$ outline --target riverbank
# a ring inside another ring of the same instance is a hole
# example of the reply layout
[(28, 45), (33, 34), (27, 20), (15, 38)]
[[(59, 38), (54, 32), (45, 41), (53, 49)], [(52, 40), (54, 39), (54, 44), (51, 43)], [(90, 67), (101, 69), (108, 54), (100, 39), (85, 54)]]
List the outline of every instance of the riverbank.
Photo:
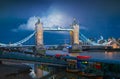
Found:
[(28, 66), (23, 64), (18, 63), (20, 64), (16, 63), (18, 64), (15, 63), (3, 62), (3, 64), (0, 64), (0, 79), (32, 79), (29, 74), (30, 72), (31, 67)]

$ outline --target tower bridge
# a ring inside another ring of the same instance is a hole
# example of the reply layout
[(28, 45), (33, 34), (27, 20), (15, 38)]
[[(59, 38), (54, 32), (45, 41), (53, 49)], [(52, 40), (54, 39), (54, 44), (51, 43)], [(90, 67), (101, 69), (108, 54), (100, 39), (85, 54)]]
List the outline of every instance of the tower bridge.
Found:
[(36, 29), (36, 43), (37, 47), (39, 47), (43, 45), (44, 44), (43, 33), (45, 31), (70, 31), (71, 39), (71, 44), (78, 44), (79, 46), (79, 26), (74, 18), (74, 22), (72, 23), (72, 27), (70, 28), (66, 28), (68, 29), (59, 27), (57, 28), (53, 28), (49, 27), (45, 28), (45, 26), (43, 29), (43, 25), (40, 21), (40, 19), (37, 20), (39, 21), (35, 24), (36, 28), (35, 31)]
[[(53, 28), (55, 27), (43, 27), (43, 24), (41, 23), (39, 17), (38, 20), (35, 25), (35, 31), (31, 34), (25, 38), (17, 42), (10, 44), (8, 44), (0, 43), (0, 47), (32, 47), (30, 46), (34, 47), (33, 46), (37, 48), (38, 49), (42, 49), (44, 46), (44, 38), (43, 40), (44, 34), (43, 36), (44, 31), (69, 31), (70, 33), (70, 37), (71, 43), (69, 44), (74, 45), (89, 46), (110, 46), (114, 45), (114, 47), (118, 47), (119, 49), (120, 45), (117, 41), (116, 41), (113, 39), (112, 39), (109, 41), (105, 41), (104, 43), (100, 44), (90, 40), (91, 39), (89, 39), (84, 35), (80, 32), (80, 27), (76, 20), (77, 19), (74, 19), (72, 24), (71, 26), (67, 28), (59, 27)], [(28, 39), (31, 39), (34, 35), (35, 37), (36, 44), (34, 45), (22, 45), (26, 42), (30, 40)]]

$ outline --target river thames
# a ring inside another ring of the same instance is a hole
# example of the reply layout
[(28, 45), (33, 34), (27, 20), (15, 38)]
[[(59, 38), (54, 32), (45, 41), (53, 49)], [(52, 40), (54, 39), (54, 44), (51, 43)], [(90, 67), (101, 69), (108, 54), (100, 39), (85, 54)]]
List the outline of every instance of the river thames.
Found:
[[(35, 78), (48, 79), (90, 79), (92, 78), (83, 77), (74, 73), (69, 73), (65, 71), (66, 70), (61, 68), (55, 67), (50, 67), (42, 65), (43, 66), (39, 65), (35, 65), (31, 64), (30, 66), (33, 68), (32, 72), (30, 74), (33, 79)], [(120, 52), (116, 51), (111, 51), (113, 52), (108, 51), (110, 52), (104, 51), (93, 51), (89, 52), (91, 51), (86, 51), (79, 53), (70, 53), (61, 51), (57, 50), (59, 51), (47, 51), (46, 54), (53, 55), (60, 53), (63, 54), (69, 54), (71, 56), (76, 56), (80, 55), (84, 56), (88, 55), (86, 56), (90, 56), (95, 59), (100, 59), (115, 60), (119, 60), (120, 62)], [(120, 78), (116, 78), (111, 75), (111, 78), (107, 77), (110, 79), (118, 79)], [(35, 75), (34, 69), (35, 70), (37, 71)], [(54, 75), (53, 73), (54, 71)], [(105, 77), (104, 79), (106, 79)], [(53, 77), (55, 78), (52, 78)]]

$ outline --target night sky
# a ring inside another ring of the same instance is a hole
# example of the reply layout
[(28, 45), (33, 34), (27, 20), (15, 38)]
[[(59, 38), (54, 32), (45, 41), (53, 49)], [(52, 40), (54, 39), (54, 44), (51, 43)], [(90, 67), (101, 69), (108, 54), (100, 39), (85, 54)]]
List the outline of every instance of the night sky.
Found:
[[(32, 23), (34, 19), (35, 21), (35, 17), (39, 17), (43, 19), (42, 21), (44, 25), (45, 26), (50, 27), (53, 25), (61, 26), (61, 24), (67, 26), (69, 26), (71, 22), (71, 20), (75, 17), (78, 21), (80, 25), (80, 32), (89, 38), (94, 37), (95, 37), (95, 39), (99, 38), (101, 35), (106, 38), (111, 37), (119, 38), (120, 37), (119, 33), (120, 35), (120, 0), (4, 0), (0, 0), (0, 42), (5, 42), (5, 43), (18, 41), (19, 40), (25, 37), (33, 32), (33, 28), (35, 28), (31, 26), (31, 21)], [(62, 34), (65, 35), (69, 35), (67, 34)]]

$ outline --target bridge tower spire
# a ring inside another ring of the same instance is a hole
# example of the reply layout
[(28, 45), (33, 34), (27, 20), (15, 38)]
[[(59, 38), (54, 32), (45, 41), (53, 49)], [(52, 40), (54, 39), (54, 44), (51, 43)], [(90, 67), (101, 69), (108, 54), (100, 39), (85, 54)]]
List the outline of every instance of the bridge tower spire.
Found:
[(73, 29), (73, 44), (79, 44), (79, 25), (76, 20), (76, 18), (74, 18), (73, 21), (72, 25)]

